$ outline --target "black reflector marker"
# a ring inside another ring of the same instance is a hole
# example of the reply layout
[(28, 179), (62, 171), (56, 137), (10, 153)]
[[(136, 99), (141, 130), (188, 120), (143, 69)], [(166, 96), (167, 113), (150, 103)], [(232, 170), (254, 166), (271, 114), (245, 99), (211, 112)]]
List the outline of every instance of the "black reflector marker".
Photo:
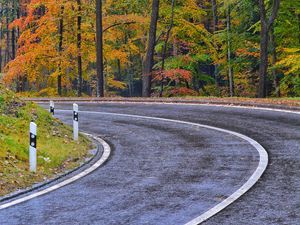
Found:
[(52, 101), (50, 101), (50, 106), (49, 111), (53, 116), (55, 113), (55, 109), (54, 102)]

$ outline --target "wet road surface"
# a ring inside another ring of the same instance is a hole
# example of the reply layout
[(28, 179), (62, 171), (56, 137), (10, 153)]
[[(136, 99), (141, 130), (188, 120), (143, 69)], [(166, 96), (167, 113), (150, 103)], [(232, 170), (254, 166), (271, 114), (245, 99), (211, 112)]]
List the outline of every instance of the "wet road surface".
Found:
[[(247, 181), (256, 168), (259, 160), (257, 151), (246, 142), (234, 136), (211, 130), (192, 127), (187, 125), (110, 115), (80, 114), (80, 130), (101, 136), (111, 144), (113, 151), (110, 161), (105, 166), (81, 180), (49, 194), (10, 208), (0, 211), (0, 224), (164, 224), (184, 224), (208, 210), (226, 198)], [(261, 180), (245, 195), (226, 209), (203, 224), (299, 224), (300, 190), (299, 172), (300, 166), (300, 115), (244, 109), (204, 106), (155, 105), (131, 104), (80, 104), (80, 110), (132, 114), (175, 119), (210, 125), (234, 131), (247, 135), (262, 144), (269, 153), (270, 163)], [(57, 116), (65, 122), (71, 124), (72, 112), (58, 112)], [(71, 109), (71, 104), (64, 104), (56, 107), (63, 109)]]

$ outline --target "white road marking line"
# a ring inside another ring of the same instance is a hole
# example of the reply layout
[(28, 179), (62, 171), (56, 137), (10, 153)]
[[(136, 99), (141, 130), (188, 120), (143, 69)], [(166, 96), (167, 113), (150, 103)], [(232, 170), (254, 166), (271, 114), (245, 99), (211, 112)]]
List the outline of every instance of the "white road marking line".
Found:
[(91, 136), (99, 142), (103, 147), (103, 154), (99, 160), (94, 164), (90, 167), (82, 172), (62, 182), (50, 187), (43, 190), (24, 197), (15, 200), (4, 204), (0, 205), (0, 210), (3, 209), (19, 204), (37, 197), (41, 196), (58, 189), (63, 187), (69, 184), (74, 182), (79, 179), (91, 173), (101, 166), (102, 164), (106, 162), (109, 157), (111, 153), (111, 149), (108, 143), (103, 140), (103, 139), (89, 135)]
[[(253, 106), (247, 106), (228, 104), (221, 104), (201, 103), (192, 103), (172, 102), (125, 102), (127, 101), (121, 102), (107, 101), (99, 102), (93, 101), (95, 102), (80, 101), (79, 99), (78, 103), (89, 104), (107, 104), (105, 103), (112, 104), (134, 104), (139, 105), (137, 104), (148, 105), (171, 105), (190, 106), (203, 106), (214, 107), (233, 108), (250, 109), (257, 110), (261, 110), (279, 112), (287, 113), (298, 114), (300, 115), (300, 112), (295, 110), (278, 109), (274, 108), (263, 107)], [(67, 101), (63, 102), (59, 102), (58, 100), (59, 103), (64, 104), (71, 103)], [(44, 102), (38, 102), (36, 103), (44, 104)]]
[[(213, 130), (229, 134), (236, 136), (246, 141), (252, 145), (258, 152), (260, 156), (260, 160), (257, 168), (250, 178), (248, 179), (246, 183), (231, 195), (220, 203), (215, 206), (196, 218), (185, 224), (186, 225), (197, 225), (205, 221), (215, 215), (219, 212), (224, 209), (235, 201), (248, 191), (255, 185), (262, 175), (267, 167), (268, 163), (268, 154), (266, 150), (257, 142), (251, 138), (239, 133), (224, 129), (206, 125), (195, 123), (178, 120), (169, 119), (154, 117), (143, 116), (126, 114), (99, 112), (85, 111), (81, 111), (81, 113), (94, 114), (106, 115), (127, 117), (144, 119), (164, 121), (167, 122), (177, 123), (189, 125)], [(68, 112), (71, 110), (58, 110), (64, 112)]]
[[(286, 110), (282, 109), (278, 109), (268, 108), (260, 107), (252, 106), (254, 107), (247, 106), (243, 106), (227, 105), (220, 105), (208, 104), (204, 104), (204, 106), (218, 107), (229, 108), (240, 108), (244, 109), (261, 110), (277, 112), (290, 113), (295, 114), (299, 114), (300, 116), (300, 112), (298, 111)], [(192, 104), (190, 105), (194, 106), (198, 105), (199, 107), (199, 104)]]

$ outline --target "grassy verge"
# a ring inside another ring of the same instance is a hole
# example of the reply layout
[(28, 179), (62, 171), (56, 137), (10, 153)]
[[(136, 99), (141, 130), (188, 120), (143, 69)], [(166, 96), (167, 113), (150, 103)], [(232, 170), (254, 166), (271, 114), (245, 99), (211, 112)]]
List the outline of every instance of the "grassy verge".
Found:
[[(88, 151), (91, 147), (90, 141), (81, 136), (80, 139), (80, 145), (72, 140), (72, 130), (53, 117), (46, 111), (34, 103), (25, 103), (14, 96), (11, 92), (0, 86), (0, 197), (16, 190), (30, 186), (35, 183), (43, 181), (56, 175), (64, 171), (78, 166), (84, 158), (88, 156)], [(38, 127), (38, 171), (36, 174), (30, 173), (28, 169), (29, 165), (28, 159), (29, 151), (28, 141), (29, 137), (29, 122), (34, 121)]]

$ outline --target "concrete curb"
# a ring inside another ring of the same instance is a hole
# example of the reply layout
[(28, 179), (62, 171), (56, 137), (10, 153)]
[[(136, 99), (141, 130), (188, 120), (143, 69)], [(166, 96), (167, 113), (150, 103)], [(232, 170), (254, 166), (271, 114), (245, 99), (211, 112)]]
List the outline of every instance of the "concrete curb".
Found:
[[(0, 199), (0, 206), (0, 210), (19, 204), (34, 198), (48, 193), (58, 189), (71, 183), (91, 173), (105, 163), (108, 159), (110, 157), (111, 151), (109, 144), (102, 139), (95, 136), (88, 134), (84, 134), (94, 140), (97, 144), (97, 151), (95, 155), (89, 160), (78, 167), (74, 169), (51, 180), (29, 189), (12, 195), (6, 196)], [(65, 178), (69, 175), (71, 175), (82, 169), (90, 164), (96, 160), (96, 162), (91, 166), (86, 169), (82, 172), (64, 180), (55, 185), (51, 186), (55, 182)], [(24, 195), (43, 188), (47, 186), (50, 186), (45, 189), (29, 195), (25, 196)], [(103, 148), (103, 153), (101, 156), (100, 150), (100, 146), (104, 147)], [(21, 196), (25, 197), (17, 198)]]

